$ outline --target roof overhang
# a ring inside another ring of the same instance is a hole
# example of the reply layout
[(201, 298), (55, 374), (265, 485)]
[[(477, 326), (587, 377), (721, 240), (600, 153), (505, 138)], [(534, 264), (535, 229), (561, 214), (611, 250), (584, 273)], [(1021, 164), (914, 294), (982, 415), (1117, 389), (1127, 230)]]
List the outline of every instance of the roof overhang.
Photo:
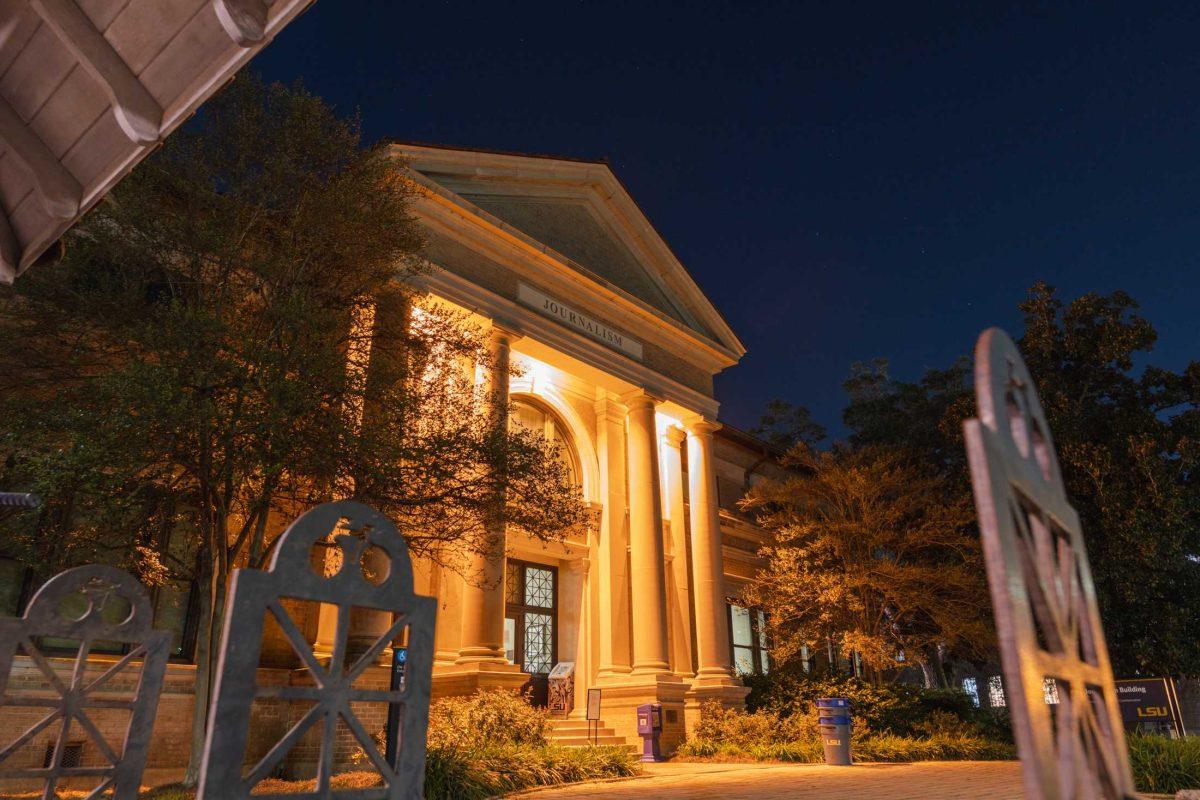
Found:
[(173, 0), (169, 2), (129, 2), (125, 0), (0, 0), (0, 281), (9, 282), (43, 256), (81, 216), (314, 0)]

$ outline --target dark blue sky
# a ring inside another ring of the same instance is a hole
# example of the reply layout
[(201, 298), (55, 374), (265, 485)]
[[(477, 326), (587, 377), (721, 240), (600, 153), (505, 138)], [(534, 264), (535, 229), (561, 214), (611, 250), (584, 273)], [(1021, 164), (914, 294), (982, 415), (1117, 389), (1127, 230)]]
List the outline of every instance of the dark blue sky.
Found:
[(367, 135), (582, 157), (605, 157), (750, 350), (741, 364), (717, 379), (723, 419), (744, 427), (753, 425), (767, 399), (777, 396), (810, 406), (818, 420), (839, 431), (843, 380), (852, 362), (886, 356), (895, 375), (909, 379), (969, 351), (978, 332), (991, 323), (1019, 329), (1018, 303), (1034, 280), (1045, 279), (1067, 296), (1122, 288), (1134, 294), (1161, 335), (1151, 362), (1177, 368), (1199, 354), (1200, 242), (1200, 11), (1193, 6), (1103, 5), (943, 4), (915, 11), (900, 4), (706, 3), (440, 3), (319, 0), (253, 63), (268, 79), (299, 78), (343, 111), (361, 110)]

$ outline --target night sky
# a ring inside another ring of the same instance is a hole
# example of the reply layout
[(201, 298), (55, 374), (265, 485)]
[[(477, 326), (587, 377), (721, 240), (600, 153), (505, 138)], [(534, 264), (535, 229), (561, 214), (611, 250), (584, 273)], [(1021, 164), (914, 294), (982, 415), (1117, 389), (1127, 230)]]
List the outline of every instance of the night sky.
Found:
[(818, 420), (841, 434), (842, 382), (853, 362), (886, 357), (895, 376), (910, 380), (969, 351), (978, 332), (992, 323), (1019, 330), (1018, 303), (1034, 280), (1047, 280), (1069, 298), (1088, 291), (1128, 290), (1161, 334), (1151, 361), (1174, 369), (1199, 356), (1200, 238), (1200, 11), (1196, 7), (990, 4), (988, 11), (947, 4), (915, 11), (900, 4), (502, 3), (319, 0), (252, 64), (265, 77), (289, 82), (297, 77), (344, 112), (361, 111), (367, 136), (609, 160), (623, 182), (747, 346), (748, 356), (717, 380), (723, 420), (749, 428), (772, 396), (808, 405)]

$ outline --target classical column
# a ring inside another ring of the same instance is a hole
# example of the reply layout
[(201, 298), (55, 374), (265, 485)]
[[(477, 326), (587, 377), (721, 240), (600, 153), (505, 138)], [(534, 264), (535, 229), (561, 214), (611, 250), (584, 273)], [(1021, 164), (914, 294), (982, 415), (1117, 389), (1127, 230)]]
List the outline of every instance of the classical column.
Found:
[(687, 429), (689, 480), (689, 501), (692, 547), (693, 577), (692, 585), (694, 602), (698, 679), (728, 679), (731, 675), (731, 656), (724, 593), (724, 576), (713, 446), (713, 433), (720, 428), (719, 424), (699, 418), (688, 421)]
[[(462, 642), (458, 663), (505, 663), (503, 644), (504, 614), (504, 560), (506, 541), (503, 522), (498, 513), (488, 524), (486, 550), (471, 557), (463, 594)], [(491, 370), (488, 376), (488, 394), (492, 424), (502, 430), (507, 428), (508, 418), (511, 332), (494, 325), (490, 335)], [(497, 498), (498, 511), (503, 498)]]
[(603, 505), (597, 547), (597, 568), (598, 674), (606, 677), (630, 673), (630, 631), (628, 621), (630, 617), (628, 559), (627, 490), (626, 427), (627, 408), (601, 389), (595, 404), (599, 469), (599, 490)]
[[(411, 324), (412, 307), (407, 297), (399, 291), (383, 291), (371, 303), (356, 309), (352, 322), (352, 334), (347, 356), (348, 371), (354, 376), (362, 392), (361, 397), (352, 401), (350, 411), (357, 426), (377, 420), (382, 412), (379, 397), (379, 386), (400, 379), (396, 371), (404, 349), (396, 345), (396, 338), (405, 334)], [(355, 608), (350, 611), (346, 651), (347, 657), (351, 661), (369, 649), (392, 626), (393, 614), (385, 609)], [(377, 547), (369, 547), (363, 552), (361, 566), (369, 581), (380, 581), (386, 577), (390, 569), (389, 554)], [(322, 609), (319, 626), (320, 636), (314, 647), (319, 652), (331, 646), (337, 619), (331, 606)], [(376, 659), (379, 664), (386, 664), (390, 658), (390, 652), (385, 646)]]
[(626, 400), (629, 409), (627, 440), (629, 471), (630, 573), (633, 626), (633, 672), (638, 673), (656, 673), (668, 670), (667, 625), (665, 602), (664, 556), (658, 449), (654, 398), (644, 394), (634, 394)]
[(666, 429), (662, 454), (662, 468), (664, 513), (668, 522), (668, 536), (666, 542), (666, 569), (668, 600), (668, 630), (670, 637), (671, 666), (674, 672), (690, 676), (694, 673), (692, 652), (690, 584), (688, 557), (686, 506), (684, 498), (681, 447), (686, 438), (686, 432), (677, 425)]
[[(368, 650), (386, 633), (393, 623), (394, 616), (392, 612), (376, 609), (355, 607), (351, 609), (347, 645), (347, 655), (349, 659), (354, 659)], [(381, 582), (387, 577), (391, 564), (388, 554), (379, 547), (370, 547), (362, 553), (362, 567), (369, 580), (373, 582)], [(376, 657), (375, 661), (381, 664), (390, 662), (391, 651), (385, 646)]]

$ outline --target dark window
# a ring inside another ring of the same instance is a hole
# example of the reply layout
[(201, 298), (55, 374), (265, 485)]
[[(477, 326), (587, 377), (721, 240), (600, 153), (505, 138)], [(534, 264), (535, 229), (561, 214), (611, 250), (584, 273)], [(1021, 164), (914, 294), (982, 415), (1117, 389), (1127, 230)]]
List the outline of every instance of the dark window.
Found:
[(728, 605), (731, 644), (734, 669), (740, 675), (766, 675), (769, 670), (769, 659), (766, 632), (765, 614), (762, 610), (742, 607), (732, 603)]
[[(180, 659), (192, 658), (198, 619), (198, 606), (195, 585), (188, 581), (176, 580), (150, 590), (154, 613), (154, 627), (170, 631), (172, 635), (171, 656)], [(0, 557), (0, 616), (22, 616), (34, 592), (44, 581), (31, 569), (15, 559)], [(38, 644), (48, 651), (72, 652), (78, 648), (78, 641), (52, 637), (40, 637)], [(127, 601), (111, 602), (105, 607), (103, 616), (111, 621), (121, 621), (130, 613)], [(112, 642), (96, 641), (89, 652), (118, 655), (128, 652), (130, 646)], [(80, 595), (64, 599), (61, 607), (64, 614), (82, 614), (87, 599)]]
[(30, 570), (14, 559), (8, 558), (0, 558), (0, 615), (7, 616), (18, 616), (23, 612), (25, 597)]
[[(74, 742), (65, 744), (60, 760), (59, 766), (63, 768), (73, 768), (81, 766), (83, 746), (83, 742)], [(43, 769), (48, 769), (52, 766), (56, 742), (48, 742), (45, 750), (43, 762)]]

